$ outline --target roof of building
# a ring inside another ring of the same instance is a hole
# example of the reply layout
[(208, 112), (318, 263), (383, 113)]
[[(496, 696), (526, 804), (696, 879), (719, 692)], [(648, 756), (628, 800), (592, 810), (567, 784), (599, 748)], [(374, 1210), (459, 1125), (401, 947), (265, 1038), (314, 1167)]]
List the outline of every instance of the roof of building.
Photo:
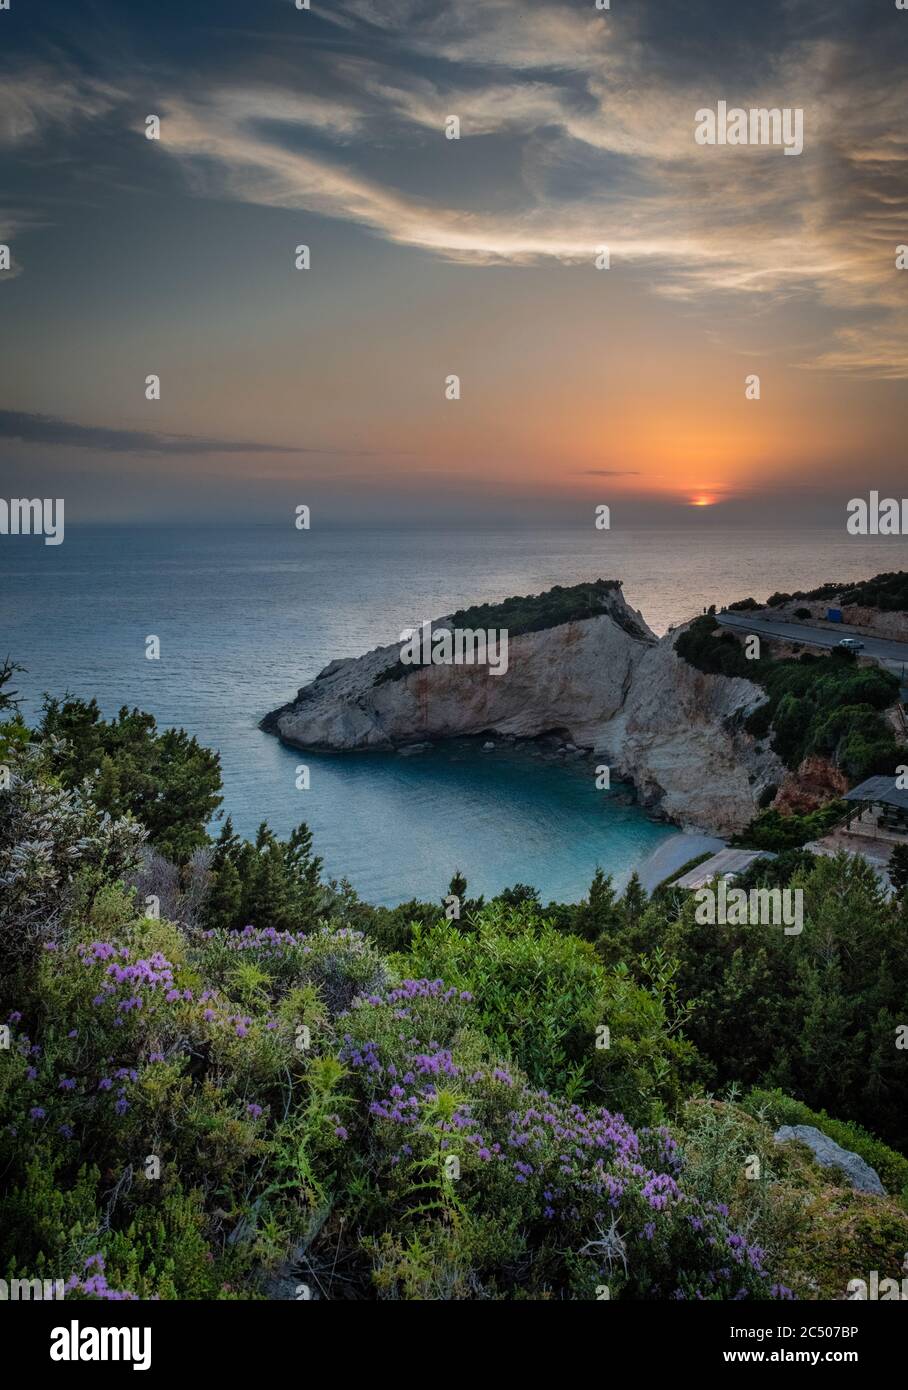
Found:
[(843, 795), (845, 800), (859, 802), (874, 802), (891, 805), (908, 811), (908, 789), (898, 789), (895, 777), (878, 775), (866, 779)]
[(726, 847), (692, 869), (676, 880), (673, 886), (689, 889), (695, 889), (706, 886), (715, 878), (729, 874), (736, 875), (742, 872), (758, 858), (773, 859), (776, 855), (770, 852), (735, 849)]

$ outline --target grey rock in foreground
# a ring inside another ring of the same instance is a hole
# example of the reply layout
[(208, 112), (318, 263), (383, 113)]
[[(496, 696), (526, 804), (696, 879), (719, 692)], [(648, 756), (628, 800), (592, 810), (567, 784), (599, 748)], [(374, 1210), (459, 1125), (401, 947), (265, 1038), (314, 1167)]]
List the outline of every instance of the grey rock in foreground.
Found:
[(803, 1125), (783, 1126), (773, 1136), (777, 1144), (796, 1139), (803, 1142), (813, 1151), (816, 1162), (821, 1166), (839, 1168), (855, 1190), (885, 1196), (886, 1192), (876, 1171), (860, 1156), (843, 1148), (815, 1127)]

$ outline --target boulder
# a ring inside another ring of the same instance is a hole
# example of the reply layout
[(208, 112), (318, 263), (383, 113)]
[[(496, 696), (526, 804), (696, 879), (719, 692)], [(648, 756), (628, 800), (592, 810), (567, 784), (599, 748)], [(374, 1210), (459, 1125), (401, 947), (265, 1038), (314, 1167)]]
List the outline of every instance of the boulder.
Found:
[(774, 1136), (775, 1142), (780, 1143), (796, 1140), (803, 1142), (812, 1150), (816, 1162), (823, 1167), (833, 1167), (839, 1169), (855, 1190), (885, 1197), (886, 1192), (876, 1171), (860, 1156), (843, 1148), (817, 1128), (805, 1125), (781, 1126)]

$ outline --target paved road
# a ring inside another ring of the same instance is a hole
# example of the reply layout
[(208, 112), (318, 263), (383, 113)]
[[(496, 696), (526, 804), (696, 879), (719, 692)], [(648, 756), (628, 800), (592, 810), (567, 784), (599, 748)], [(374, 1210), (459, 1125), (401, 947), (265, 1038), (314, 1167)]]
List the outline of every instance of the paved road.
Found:
[(753, 633), (779, 637), (827, 648), (835, 647), (842, 636), (852, 635), (865, 644), (861, 655), (871, 657), (891, 667), (908, 666), (908, 643), (887, 639), (867, 636), (844, 624), (837, 624), (832, 628), (824, 628), (805, 623), (780, 621), (754, 613), (719, 613), (716, 620), (723, 626), (740, 628)]

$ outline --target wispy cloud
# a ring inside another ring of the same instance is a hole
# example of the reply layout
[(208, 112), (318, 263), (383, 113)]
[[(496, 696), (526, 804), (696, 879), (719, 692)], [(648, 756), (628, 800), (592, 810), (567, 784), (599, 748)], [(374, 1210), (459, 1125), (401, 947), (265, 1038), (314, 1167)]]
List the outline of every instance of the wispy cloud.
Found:
[(329, 20), (349, 30), (368, 26), (374, 33), (386, 36), (395, 49), (450, 63), (520, 71), (553, 69), (576, 73), (602, 64), (607, 53), (613, 18), (593, 9), (583, 12), (574, 5), (557, 2), (531, 6), (526, 0), (483, 0), (480, 23), (474, 0), (451, 0), (443, 5), (423, 0), (387, 0), (379, 7), (370, 0), (343, 0), (325, 14)]
[(243, 454), (360, 454), (368, 451), (354, 449), (275, 444), (258, 441), (239, 441), (136, 430), (82, 425), (47, 415), (0, 409), (0, 437), (24, 443), (92, 449), (97, 451), (140, 454), (172, 455)]
[[(272, 207), (304, 210), (360, 226), (391, 242), (477, 265), (590, 262), (601, 244), (609, 245), (613, 269), (637, 268), (655, 294), (696, 302), (719, 293), (773, 305), (798, 297), (823, 308), (831, 321), (822, 345), (804, 355), (803, 367), (884, 377), (908, 377), (908, 322), (894, 249), (908, 237), (908, 138), (899, 130), (897, 112), (908, 107), (908, 79), (889, 56), (884, 27), (874, 31), (872, 54), (861, 25), (849, 27), (850, 7), (831, 5), (822, 33), (811, 7), (793, 0), (772, 7), (773, 23), (760, 29), (759, 52), (745, 40), (713, 61), (709, 42), (685, 43), (647, 7), (599, 14), (562, 0), (483, 0), (480, 20), (473, 0), (451, 0), (443, 6), (421, 0), (342, 0), (323, 16), (351, 44), (311, 53), (315, 81), (302, 90), (280, 75), (203, 74), (191, 85), (161, 84), (154, 109), (164, 117), (159, 153), (180, 163), (195, 194)], [(22, 142), (56, 123), (108, 115), (114, 104), (137, 133), (145, 116), (115, 88), (98, 82), (54, 81), (42, 106), (43, 74), (25, 73), (0, 98), (0, 141)], [(778, 149), (700, 147), (693, 140), (694, 113), (722, 98), (740, 106), (797, 107), (804, 110), (805, 151), (786, 159)], [(514, 175), (506, 207), (498, 207), (457, 180), (419, 184), (407, 176), (407, 155), (437, 141), (438, 159), (469, 169), (469, 141), (491, 139)], [(444, 139), (444, 121), (452, 113), (463, 122), (460, 146)]]
[(116, 87), (87, 77), (74, 70), (61, 72), (60, 67), (51, 68), (36, 65), (23, 72), (5, 73), (0, 88), (0, 146), (19, 146), (35, 140), (53, 127), (92, 120), (109, 111), (122, 94)]

